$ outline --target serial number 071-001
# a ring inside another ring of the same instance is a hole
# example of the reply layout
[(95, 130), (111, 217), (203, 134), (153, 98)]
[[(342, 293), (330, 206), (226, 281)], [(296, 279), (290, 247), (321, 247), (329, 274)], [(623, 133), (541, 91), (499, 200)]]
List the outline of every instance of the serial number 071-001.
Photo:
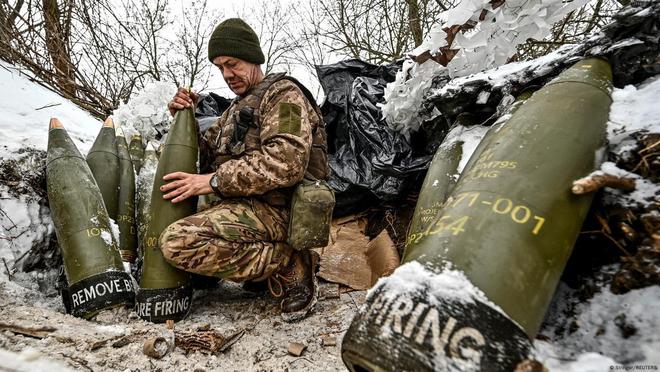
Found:
[[(457, 207), (462, 203), (466, 203), (467, 207), (480, 206), (486, 206), (485, 212), (508, 216), (515, 223), (529, 226), (531, 234), (538, 235), (541, 231), (546, 219), (533, 213), (531, 209), (527, 206), (522, 204), (515, 204), (511, 199), (501, 197), (497, 198), (493, 201), (489, 200), (479, 200), (480, 192), (465, 192), (457, 195), (456, 198), (447, 200), (445, 210)], [(469, 216), (463, 216), (453, 217), (450, 215), (444, 215), (429, 225), (426, 230), (418, 233), (410, 234), (406, 242), (408, 244), (418, 243), (421, 238), (432, 235), (436, 235), (447, 232), (453, 235), (457, 235), (465, 231), (465, 227), (470, 218)]]
[(518, 224), (529, 224), (533, 235), (539, 234), (546, 220), (544, 217), (533, 214), (530, 207), (522, 204), (516, 205), (510, 198), (499, 197), (494, 200), (479, 200), (481, 192), (465, 192), (457, 195), (454, 200), (449, 201), (449, 207), (453, 208), (457, 206), (461, 203), (467, 203), (467, 207), (480, 206), (487, 206), (487, 211), (502, 215), (508, 215), (512, 221)]

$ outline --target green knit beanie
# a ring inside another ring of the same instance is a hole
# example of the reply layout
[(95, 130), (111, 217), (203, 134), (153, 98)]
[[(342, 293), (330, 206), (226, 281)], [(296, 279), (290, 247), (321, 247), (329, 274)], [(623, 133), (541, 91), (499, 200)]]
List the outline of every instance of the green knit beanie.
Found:
[(252, 28), (240, 18), (231, 18), (224, 21), (217, 26), (212, 34), (208, 44), (208, 56), (211, 63), (217, 56), (226, 56), (233, 57), (255, 64), (263, 64), (265, 60), (263, 53), (261, 49), (258, 37)]

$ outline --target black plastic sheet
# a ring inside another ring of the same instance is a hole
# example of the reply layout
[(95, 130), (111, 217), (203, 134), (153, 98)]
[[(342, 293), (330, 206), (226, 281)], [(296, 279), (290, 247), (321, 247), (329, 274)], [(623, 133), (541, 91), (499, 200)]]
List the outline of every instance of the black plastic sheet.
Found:
[(403, 135), (389, 128), (378, 105), (384, 102), (384, 89), (386, 84), (394, 80), (396, 73), (400, 67), (400, 63), (378, 66), (357, 60), (349, 60), (331, 65), (317, 66), (317, 73), (326, 96), (322, 109), (328, 134), (329, 156), (331, 174), (329, 183), (337, 193), (337, 202), (336, 215), (353, 212), (343, 209), (351, 207), (360, 208), (360, 201), (391, 200), (401, 195), (410, 179), (426, 169), (433, 154), (415, 154), (411, 141)]
[[(228, 99), (211, 92), (208, 94), (200, 94), (199, 100), (195, 109), (195, 117), (198, 123), (202, 135), (213, 125), (226, 109), (230, 106), (232, 99)], [(155, 139), (160, 141), (168, 132), (172, 121), (169, 119), (154, 125), (154, 128), (156, 132)]]
[(231, 104), (232, 100), (223, 97), (211, 92), (207, 95), (200, 96), (195, 112), (195, 116), (197, 120), (202, 134), (206, 132), (211, 125), (216, 122), (219, 117)]

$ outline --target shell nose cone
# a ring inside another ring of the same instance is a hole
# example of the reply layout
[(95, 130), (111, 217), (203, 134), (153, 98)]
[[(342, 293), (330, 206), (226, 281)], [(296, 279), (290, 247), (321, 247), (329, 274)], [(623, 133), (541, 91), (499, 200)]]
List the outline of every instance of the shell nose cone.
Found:
[(113, 121), (111, 117), (108, 117), (104, 122), (103, 127), (105, 127), (114, 128), (115, 126)]
[(49, 129), (62, 128), (63, 128), (63, 124), (56, 118), (51, 118), (49, 124)]

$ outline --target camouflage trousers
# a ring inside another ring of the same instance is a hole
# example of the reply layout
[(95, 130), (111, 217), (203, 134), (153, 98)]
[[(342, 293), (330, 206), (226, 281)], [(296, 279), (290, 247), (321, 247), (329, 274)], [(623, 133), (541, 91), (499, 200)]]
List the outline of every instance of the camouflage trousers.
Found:
[(186, 271), (208, 276), (214, 276), (238, 282), (249, 280), (263, 280), (288, 263), (292, 250), (285, 242), (288, 222), (288, 211), (275, 208), (255, 199), (241, 198), (223, 200), (206, 210), (174, 222), (163, 232), (160, 238), (161, 249), (166, 260), (174, 266)]

